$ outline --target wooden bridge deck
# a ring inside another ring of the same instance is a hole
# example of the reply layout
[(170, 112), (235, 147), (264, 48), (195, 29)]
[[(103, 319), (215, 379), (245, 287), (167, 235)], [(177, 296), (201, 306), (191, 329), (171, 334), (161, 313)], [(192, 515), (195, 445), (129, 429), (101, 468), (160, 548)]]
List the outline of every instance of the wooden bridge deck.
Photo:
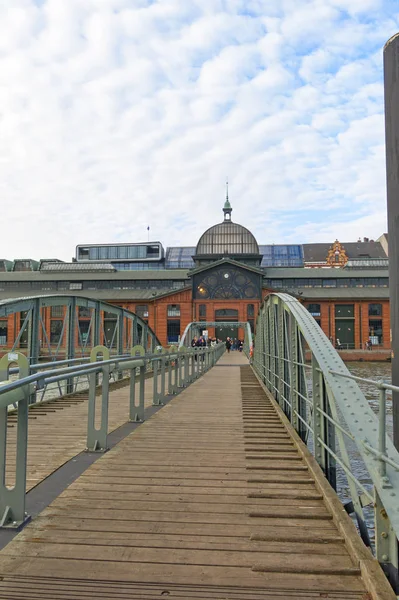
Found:
[[(78, 393), (73, 395), (31, 406), (29, 416), (29, 439), (27, 461), (27, 491), (33, 488), (66, 462), (74, 457), (85, 449), (87, 436), (88, 393)], [(129, 388), (125, 381), (121, 383), (111, 384), (110, 389), (109, 414), (108, 433), (112, 432), (127, 421), (129, 416)], [(8, 418), (8, 427), (7, 472), (6, 477), (7, 485), (12, 485), (15, 468), (16, 448), (17, 416), (12, 414)], [(145, 392), (145, 407), (151, 406), (153, 395), (153, 383), (151, 378), (146, 381)], [(136, 398), (139, 393), (139, 383), (136, 383)], [(160, 387), (160, 375), (158, 379)]]
[(297, 599), (333, 598), (337, 600), (394, 599), (378, 565), (361, 543), (349, 519), (313, 461), (262, 389), (242, 354), (228, 354), (212, 369), (91, 466), (9, 544), (0, 553), (0, 598), (18, 600), (102, 599), (106, 600), (171, 598), (204, 600)]

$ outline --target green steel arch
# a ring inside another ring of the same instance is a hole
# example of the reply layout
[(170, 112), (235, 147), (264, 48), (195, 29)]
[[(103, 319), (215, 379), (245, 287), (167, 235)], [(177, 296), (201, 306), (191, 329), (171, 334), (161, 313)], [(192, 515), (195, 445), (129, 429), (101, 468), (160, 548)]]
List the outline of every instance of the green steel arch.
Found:
[[(375, 414), (357, 383), (362, 379), (352, 375), (329, 340), (306, 308), (295, 298), (284, 292), (268, 295), (259, 310), (254, 341), (253, 367), (258, 377), (277, 402), (303, 441), (308, 444), (331, 485), (337, 489), (337, 470), (341, 483), (345, 475), (350, 496), (344, 502), (347, 512), (356, 514), (360, 534), (367, 545), (372, 545), (369, 538), (370, 524), (375, 533), (376, 555), (394, 587), (398, 582), (399, 492), (399, 454), (387, 432), (387, 392), (399, 390), (390, 384), (366, 380), (368, 385), (374, 384), (379, 391), (379, 415)], [(373, 508), (365, 515), (363, 509), (367, 504)], [(362, 471), (359, 475), (359, 463)]]
[(0, 319), (7, 319), (14, 314), (11, 322), (14, 334), (10, 344), (7, 339), (6, 352), (22, 348), (29, 358), (30, 364), (35, 364), (42, 358), (56, 360), (60, 358), (71, 359), (78, 357), (89, 357), (92, 348), (100, 344), (104, 345), (118, 355), (130, 352), (130, 348), (140, 343), (149, 353), (161, 344), (155, 333), (144, 320), (126, 309), (104, 302), (71, 295), (41, 295), (0, 301)]

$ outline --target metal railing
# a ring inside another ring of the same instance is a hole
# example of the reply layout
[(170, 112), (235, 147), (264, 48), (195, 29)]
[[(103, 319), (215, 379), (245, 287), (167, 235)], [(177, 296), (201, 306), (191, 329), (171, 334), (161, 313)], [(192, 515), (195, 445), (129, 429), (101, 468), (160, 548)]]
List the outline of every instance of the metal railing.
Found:
[[(159, 348), (157, 352), (148, 354), (143, 346), (137, 345), (132, 348), (129, 355), (111, 356), (108, 347), (98, 346), (92, 349), (89, 363), (68, 365), (69, 361), (63, 366), (30, 374), (29, 361), (23, 353), (9, 353), (0, 360), (0, 453), (0, 527), (18, 528), (29, 519), (25, 509), (28, 435), (28, 417), (30, 398), (37, 392), (50, 384), (84, 375), (89, 377), (87, 443), (87, 452), (105, 452), (108, 447), (108, 427), (109, 383), (110, 375), (128, 371), (130, 376), (129, 407), (127, 421), (144, 421), (144, 411), (145, 387), (151, 380), (145, 377), (147, 367), (150, 363), (153, 371), (152, 386), (152, 405), (161, 405), (166, 397), (187, 386), (214, 365), (226, 349), (223, 343), (210, 348)], [(17, 418), (16, 456), (13, 487), (8, 487), (6, 483), (7, 435), (8, 408), (11, 404), (16, 406)], [(9, 380), (10, 365), (17, 364), (19, 378), (13, 381)], [(98, 426), (95, 421), (96, 409), (100, 416)], [(98, 376), (102, 376), (101, 393), (98, 384)], [(136, 388), (136, 374), (138, 370), (138, 394)]]
[[(6, 325), (9, 340), (9, 348), (4, 350), (13, 352), (23, 348), (31, 364), (37, 364), (42, 359), (49, 361), (57, 361), (61, 358), (71, 359), (89, 356), (92, 348), (100, 344), (105, 345), (117, 355), (121, 355), (137, 343), (144, 346), (147, 351), (153, 351), (160, 342), (154, 332), (140, 316), (116, 305), (79, 296), (61, 295), (41, 295), (0, 301), (0, 317)], [(55, 334), (51, 334), (53, 325), (57, 326)], [(11, 315), (13, 324), (8, 333)]]
[[(255, 372), (274, 397), (303, 441), (308, 445), (333, 488), (337, 491), (337, 470), (346, 477), (351, 500), (344, 505), (348, 512), (356, 516), (359, 532), (366, 545), (372, 547), (371, 534), (375, 532), (375, 554), (394, 588), (398, 592), (399, 483), (399, 455), (387, 432), (387, 391), (399, 391), (392, 385), (360, 378), (351, 374), (328, 339), (309, 313), (298, 300), (287, 294), (270, 294), (263, 304), (258, 315), (253, 362)], [(357, 384), (362, 381), (379, 388), (379, 414), (375, 414)], [(362, 459), (370, 484), (366, 483), (357, 471), (358, 456)], [(368, 523), (363, 509), (368, 505), (372, 507), (374, 515), (373, 524)], [(311, 355), (311, 364), (305, 363), (305, 354), (309, 350)], [(356, 447), (356, 457), (348, 448)]]

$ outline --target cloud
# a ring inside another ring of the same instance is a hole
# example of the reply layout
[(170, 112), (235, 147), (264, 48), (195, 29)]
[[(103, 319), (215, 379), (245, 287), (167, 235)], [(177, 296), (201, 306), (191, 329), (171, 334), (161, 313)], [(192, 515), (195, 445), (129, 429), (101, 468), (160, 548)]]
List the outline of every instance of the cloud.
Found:
[(363, 235), (374, 239), (386, 228), (385, 197), (382, 46), (399, 27), (398, 9), (391, 0), (234, 0), (134, 0), (15, 0), (0, 3), (0, 199), (3, 217), (0, 256), (11, 259), (19, 257), (71, 259), (76, 244), (145, 241), (149, 224), (152, 238), (169, 245), (195, 245), (203, 230), (221, 219), (225, 175), (229, 175), (233, 218), (252, 230), (260, 243), (328, 241), (343, 236), (349, 241)]

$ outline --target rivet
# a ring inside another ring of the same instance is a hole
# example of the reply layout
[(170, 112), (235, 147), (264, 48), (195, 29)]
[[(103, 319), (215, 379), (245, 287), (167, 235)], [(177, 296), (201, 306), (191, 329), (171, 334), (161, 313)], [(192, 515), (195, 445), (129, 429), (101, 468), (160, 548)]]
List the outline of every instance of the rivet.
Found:
[(383, 556), (382, 554), (382, 560), (384, 561), (388, 561), (388, 557), (389, 559), (388, 555), (384, 554)]

